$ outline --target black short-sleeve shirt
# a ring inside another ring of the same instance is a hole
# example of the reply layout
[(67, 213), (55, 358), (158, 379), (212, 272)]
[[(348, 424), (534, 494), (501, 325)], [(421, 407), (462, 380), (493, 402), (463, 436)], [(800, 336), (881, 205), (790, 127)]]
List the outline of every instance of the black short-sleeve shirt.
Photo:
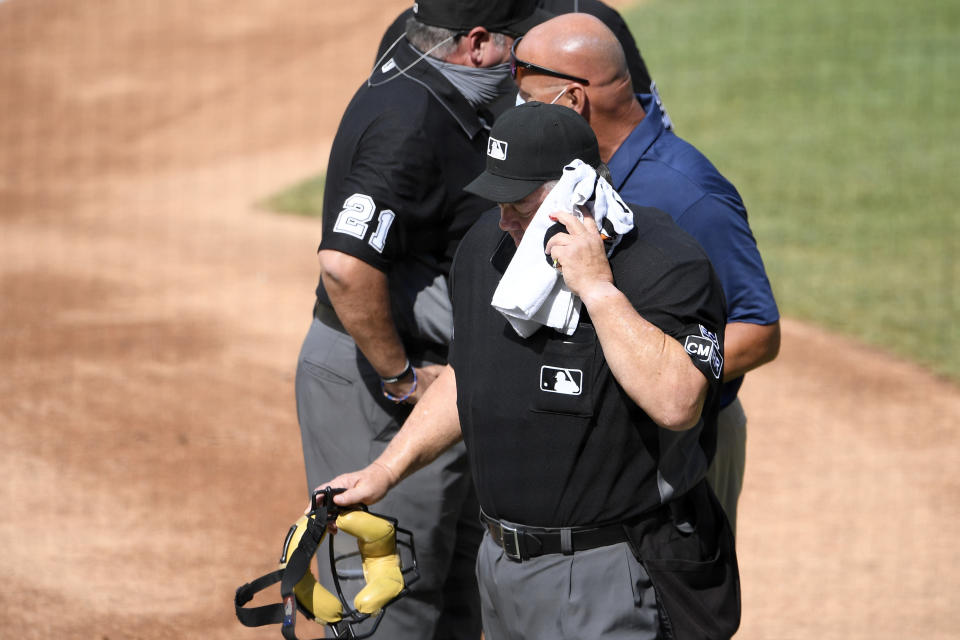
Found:
[(484, 216), (464, 238), (451, 271), (454, 329), (450, 360), (456, 372), (458, 411), (481, 506), (491, 516), (533, 526), (572, 526), (619, 520), (645, 513), (692, 488), (703, 476), (712, 453), (707, 430), (714, 428), (722, 370), (722, 346), (725, 317), (722, 289), (702, 249), (662, 211), (632, 205), (636, 228), (624, 237), (610, 259), (615, 283), (643, 317), (680, 342), (708, 381), (710, 391), (701, 421), (689, 431), (675, 432), (660, 428), (630, 399), (611, 374), (595, 332), (584, 309), (577, 331), (570, 337), (544, 327), (526, 340), (517, 336), (503, 316), (490, 305), (491, 297), (515, 249), (511, 238), (498, 229), (496, 215)]
[[(432, 274), (446, 275), (459, 239), (482, 212), (493, 204), (462, 189), (483, 170), (488, 126), (460, 94), (441, 74), (419, 57), (419, 53), (404, 39), (356, 93), (346, 109), (332, 146), (326, 175), (321, 249), (330, 249), (349, 254), (389, 274), (395, 267), (412, 262), (426, 266)], [(329, 302), (321, 282), (316, 291), (321, 300)]]

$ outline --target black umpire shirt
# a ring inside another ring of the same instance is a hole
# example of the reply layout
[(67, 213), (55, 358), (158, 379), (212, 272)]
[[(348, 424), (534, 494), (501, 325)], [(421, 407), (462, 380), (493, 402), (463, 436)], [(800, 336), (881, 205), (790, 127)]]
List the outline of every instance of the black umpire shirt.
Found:
[(704, 428), (714, 428), (723, 368), (722, 349), (725, 307), (721, 286), (700, 246), (661, 211), (633, 205), (635, 229), (624, 237), (610, 259), (615, 283), (643, 317), (680, 342), (709, 383), (709, 393), (700, 422), (688, 431), (676, 432), (658, 427), (627, 395), (612, 375), (584, 307), (577, 331), (570, 337), (545, 327), (526, 339), (520, 338), (490, 302), (501, 277), (516, 249), (510, 237), (499, 229), (495, 219), (482, 218), (464, 237), (450, 273), (455, 331), (449, 359), (456, 372), (458, 413), (481, 506), (488, 516), (530, 526), (561, 527), (616, 521), (647, 513), (692, 488), (704, 475), (710, 455), (702, 441)]
[[(421, 55), (404, 38), (358, 90), (346, 110), (332, 146), (326, 178), (321, 249), (337, 250), (355, 257), (388, 274), (395, 314), (412, 313), (411, 309), (398, 308), (397, 299), (409, 300), (440, 275), (447, 275), (458, 241), (483, 211), (491, 209), (493, 203), (463, 191), (463, 187), (484, 169), (484, 153), (489, 127), (452, 84), (425, 61), (417, 59)], [(318, 300), (329, 305), (329, 299), (321, 281), (317, 289)], [(408, 333), (401, 324), (401, 337)]]

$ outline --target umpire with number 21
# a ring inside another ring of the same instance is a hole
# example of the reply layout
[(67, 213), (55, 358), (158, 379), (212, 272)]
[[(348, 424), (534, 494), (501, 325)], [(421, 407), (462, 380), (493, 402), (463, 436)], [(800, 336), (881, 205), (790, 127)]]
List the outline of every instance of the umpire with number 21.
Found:
[[(605, 180), (597, 141), (587, 121), (567, 107), (532, 102), (504, 112), (491, 131), (486, 168), (466, 189), (499, 202), (501, 217), (482, 217), (461, 241), (450, 275), (455, 330), (448, 364), (383, 453), (366, 468), (333, 478), (328, 485), (348, 488), (335, 501), (373, 503), (417, 477), (415, 472), (461, 440), (465, 443), (486, 529), (476, 562), (486, 640), (629, 639), (726, 639), (737, 630), (740, 616), (739, 579), (731, 529), (715, 496), (706, 483), (707, 455), (701, 444), (702, 430), (714, 428), (720, 392), (725, 315), (722, 288), (702, 248), (663, 211), (623, 203)], [(525, 279), (544, 268), (582, 303), (577, 322), (519, 324), (493, 305), (505, 283), (522, 291)], [(554, 209), (568, 188), (586, 198)]]

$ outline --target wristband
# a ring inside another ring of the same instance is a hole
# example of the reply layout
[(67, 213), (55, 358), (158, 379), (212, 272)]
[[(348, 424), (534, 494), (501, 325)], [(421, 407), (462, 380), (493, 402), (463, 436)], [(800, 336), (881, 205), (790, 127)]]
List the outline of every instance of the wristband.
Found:
[(396, 396), (392, 394), (385, 389), (385, 382), (381, 380), (381, 389), (384, 396), (395, 403), (400, 404), (412, 396), (417, 391), (418, 381), (416, 370), (408, 366), (408, 369), (412, 369), (413, 373), (413, 383), (409, 390), (403, 396)]
[(381, 377), (380, 379), (382, 384), (390, 384), (398, 382), (409, 374), (413, 368), (409, 360), (407, 360), (406, 365), (402, 372), (395, 376), (389, 377)]

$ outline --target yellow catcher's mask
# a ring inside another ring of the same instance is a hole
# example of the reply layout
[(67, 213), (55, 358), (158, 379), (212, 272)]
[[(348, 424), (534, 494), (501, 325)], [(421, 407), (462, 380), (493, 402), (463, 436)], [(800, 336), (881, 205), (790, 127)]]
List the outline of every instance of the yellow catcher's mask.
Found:
[[(327, 489), (314, 493), (311, 512), (301, 517), (290, 529), (284, 543), (279, 569), (239, 588), (234, 598), (237, 617), (246, 627), (280, 623), (283, 636), (289, 640), (295, 640), (295, 608), (309, 619), (330, 625), (335, 637), (357, 639), (369, 637), (377, 628), (386, 607), (398, 598), (406, 594), (405, 586), (419, 578), (410, 532), (398, 528), (394, 519), (368, 512), (364, 506), (343, 508), (333, 504), (332, 497), (341, 490)], [(365, 585), (354, 598), (352, 610), (346, 603), (337, 576), (331, 539), (329, 547), (337, 596), (320, 585), (310, 568), (312, 560), (327, 533), (327, 525), (336, 522), (337, 529), (356, 537), (363, 570)], [(250, 608), (243, 608), (257, 592), (276, 582), (281, 582), (282, 604)], [(409, 547), (413, 558), (413, 566), (408, 569), (410, 576), (405, 582), (397, 541), (398, 530), (408, 538), (402, 544)], [(359, 631), (359, 624), (377, 613), (376, 618), (364, 633)]]

